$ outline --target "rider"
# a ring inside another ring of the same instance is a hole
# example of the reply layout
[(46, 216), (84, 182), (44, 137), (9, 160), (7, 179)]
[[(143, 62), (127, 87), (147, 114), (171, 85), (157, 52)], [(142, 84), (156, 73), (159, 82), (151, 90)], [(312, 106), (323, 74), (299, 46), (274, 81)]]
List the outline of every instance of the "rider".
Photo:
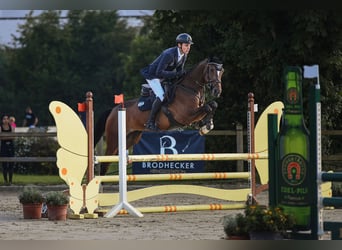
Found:
[(180, 33), (176, 38), (176, 46), (169, 48), (165, 50), (150, 64), (146, 67), (141, 70), (141, 73), (146, 80), (156, 96), (156, 98), (152, 105), (152, 109), (149, 117), (147, 122), (145, 126), (147, 130), (155, 131), (159, 130), (155, 123), (156, 115), (161, 107), (162, 103), (164, 99), (164, 91), (161, 85), (161, 81), (165, 79), (169, 79), (181, 77), (185, 74), (184, 67), (185, 62), (191, 46), (193, 43), (192, 38), (189, 34), (185, 33)]

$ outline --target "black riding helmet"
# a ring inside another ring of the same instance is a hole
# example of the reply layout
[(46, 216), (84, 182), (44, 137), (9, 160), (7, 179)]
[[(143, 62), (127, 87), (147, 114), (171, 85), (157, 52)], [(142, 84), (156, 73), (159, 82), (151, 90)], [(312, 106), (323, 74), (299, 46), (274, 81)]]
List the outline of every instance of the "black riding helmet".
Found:
[(176, 43), (181, 43), (194, 44), (192, 40), (192, 38), (189, 34), (185, 33), (183, 33), (179, 34), (176, 38)]

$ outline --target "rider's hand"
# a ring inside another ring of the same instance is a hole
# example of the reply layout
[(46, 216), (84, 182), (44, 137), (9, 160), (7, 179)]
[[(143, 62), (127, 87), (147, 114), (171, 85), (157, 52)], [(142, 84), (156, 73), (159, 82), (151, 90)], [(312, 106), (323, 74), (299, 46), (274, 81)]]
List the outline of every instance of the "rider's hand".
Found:
[(186, 73), (186, 71), (185, 70), (181, 70), (176, 73), (176, 77), (179, 78), (185, 75)]

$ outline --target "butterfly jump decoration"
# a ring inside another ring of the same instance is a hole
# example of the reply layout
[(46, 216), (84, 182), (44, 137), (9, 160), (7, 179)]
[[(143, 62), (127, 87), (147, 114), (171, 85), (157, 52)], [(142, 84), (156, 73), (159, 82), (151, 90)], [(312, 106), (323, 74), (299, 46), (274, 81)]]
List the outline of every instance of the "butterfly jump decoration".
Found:
[(87, 185), (82, 184), (83, 179), (87, 169), (88, 161), (88, 147), (87, 132), (78, 115), (67, 105), (59, 101), (52, 101), (49, 106), (49, 110), (54, 118), (57, 130), (57, 139), (60, 146), (56, 153), (57, 159), (57, 166), (59, 169), (59, 174), (69, 187), (70, 201), (69, 205), (75, 214), (79, 214), (82, 208), (87, 208), (88, 213), (92, 214), (98, 206), (98, 197), (100, 182), (96, 177), (90, 181)]

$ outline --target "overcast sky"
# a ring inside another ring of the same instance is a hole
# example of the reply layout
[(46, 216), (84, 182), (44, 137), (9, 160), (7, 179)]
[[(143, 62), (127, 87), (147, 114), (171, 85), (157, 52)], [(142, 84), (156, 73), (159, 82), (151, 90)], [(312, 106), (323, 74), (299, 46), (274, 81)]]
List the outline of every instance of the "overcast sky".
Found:
[[(18, 24), (21, 24), (25, 23), (25, 20), (15, 19), (12, 18), (22, 18), (29, 13), (30, 10), (0, 10), (0, 44), (6, 45), (10, 45), (9, 44), (12, 40), (11, 34), (19, 35), (18, 34), (17, 32), (16, 32), (18, 28)], [(119, 15), (123, 17), (136, 16), (152, 15), (154, 11), (152, 10), (119, 10)], [(130, 23), (132, 25), (139, 25), (139, 22), (136, 20), (131, 20)], [(39, 15), (42, 11), (43, 10), (34, 10), (33, 14), (35, 15)], [(64, 11), (65, 13), (68, 11)]]

